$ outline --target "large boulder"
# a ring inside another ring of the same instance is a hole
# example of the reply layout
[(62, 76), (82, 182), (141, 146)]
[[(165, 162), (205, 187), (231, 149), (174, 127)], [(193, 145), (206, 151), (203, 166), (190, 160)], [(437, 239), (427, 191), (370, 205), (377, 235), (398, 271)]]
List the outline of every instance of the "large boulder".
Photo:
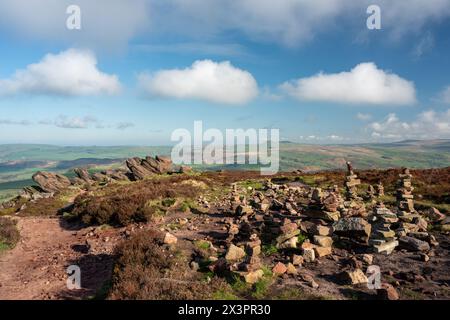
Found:
[(48, 172), (39, 171), (35, 173), (32, 177), (33, 181), (37, 183), (40, 187), (44, 191), (49, 193), (56, 192), (63, 190), (70, 186), (71, 184), (70, 180), (66, 177), (62, 175)]
[(365, 219), (357, 217), (346, 217), (341, 219), (333, 225), (334, 230), (334, 234), (354, 240), (358, 242), (367, 242), (370, 236), (371, 232), (371, 226)]
[(430, 250), (430, 246), (428, 242), (423, 241), (409, 236), (404, 236), (399, 238), (400, 247), (405, 249), (409, 251), (428, 251)]
[(126, 164), (131, 173), (133, 180), (142, 180), (149, 176), (156, 174), (161, 174), (168, 173), (172, 171), (172, 161), (167, 157), (156, 156), (155, 158), (148, 156), (144, 159), (136, 158), (130, 158), (126, 160)]
[(154, 158), (147, 156), (146, 158), (142, 160), (142, 164), (145, 168), (151, 172), (158, 174), (162, 174), (167, 173), (172, 170), (172, 163), (171, 159), (167, 157), (157, 156)]
[(114, 180), (121, 181), (125, 181), (129, 180), (128, 175), (127, 177), (127, 172), (120, 169), (116, 169), (118, 170), (108, 170), (102, 171), (103, 174), (109, 177)]
[(152, 174), (151, 173), (150, 171), (149, 171), (141, 165), (141, 159), (136, 157), (137, 158), (130, 158), (126, 160), (126, 164), (131, 173), (133, 180), (142, 180), (146, 177)]
[(75, 167), (74, 172), (79, 179), (86, 183), (92, 183), (93, 181), (91, 178), (91, 176), (87, 170), (88, 169), (82, 168), (76, 168)]

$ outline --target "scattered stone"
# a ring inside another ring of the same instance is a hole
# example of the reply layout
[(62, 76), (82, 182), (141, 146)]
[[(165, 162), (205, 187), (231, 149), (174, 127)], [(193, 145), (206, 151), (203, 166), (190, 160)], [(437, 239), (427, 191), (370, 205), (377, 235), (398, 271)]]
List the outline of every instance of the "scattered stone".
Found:
[(281, 275), (287, 272), (288, 269), (287, 268), (283, 263), (279, 262), (272, 268), (272, 272), (276, 275)]
[(373, 249), (375, 253), (380, 253), (388, 255), (390, 255), (399, 244), (400, 243), (396, 240), (392, 240), (394, 241), (384, 242), (383, 242), (377, 245), (373, 245)]
[(430, 249), (430, 245), (426, 242), (412, 237), (406, 236), (399, 238), (400, 247), (401, 247), (409, 251), (429, 251)]
[(433, 207), (426, 211), (425, 212), (425, 216), (429, 218), (432, 222), (439, 222), (445, 220), (446, 216), (443, 214), (437, 209)]
[(315, 256), (320, 258), (321, 257), (322, 257), (333, 254), (332, 253), (332, 248), (330, 247), (314, 247)]
[(167, 232), (165, 235), (163, 240), (164, 244), (170, 244), (168, 245), (176, 244), (178, 240), (175, 236)]
[(397, 290), (391, 285), (387, 283), (382, 283), (381, 288), (379, 289), (377, 289), (377, 296), (380, 298), (378, 299), (387, 300), (399, 300), (399, 296)]
[(246, 273), (243, 274), (243, 277), (246, 283), (253, 284), (259, 281), (264, 275), (264, 274), (263, 270), (260, 269)]
[(295, 266), (301, 266), (303, 263), (303, 257), (299, 255), (294, 254), (292, 257), (292, 264)]
[(194, 271), (198, 271), (200, 268), (199, 264), (197, 262), (193, 261), (190, 263), (190, 268)]
[(303, 250), (302, 257), (305, 262), (313, 262), (315, 259), (315, 252), (313, 248), (304, 248)]
[(226, 253), (225, 258), (228, 261), (238, 261), (245, 257), (245, 251), (241, 248), (233, 244), (231, 244)]
[(368, 265), (372, 265), (373, 261), (373, 255), (369, 254), (363, 254), (362, 259), (362, 261), (366, 263)]
[(294, 275), (296, 275), (298, 272), (296, 268), (293, 263), (288, 263), (287, 266), (287, 274)]
[(344, 237), (360, 242), (367, 242), (371, 233), (371, 225), (367, 221), (362, 218), (354, 217), (347, 218), (341, 218), (338, 222), (333, 225), (334, 231), (335, 234)]
[(355, 285), (368, 283), (368, 279), (364, 273), (361, 269), (356, 269), (352, 271), (344, 271), (341, 275), (342, 280), (347, 284)]
[(321, 247), (331, 247), (333, 243), (333, 241), (331, 237), (325, 236), (321, 236), (315, 235), (313, 238), (313, 242)]

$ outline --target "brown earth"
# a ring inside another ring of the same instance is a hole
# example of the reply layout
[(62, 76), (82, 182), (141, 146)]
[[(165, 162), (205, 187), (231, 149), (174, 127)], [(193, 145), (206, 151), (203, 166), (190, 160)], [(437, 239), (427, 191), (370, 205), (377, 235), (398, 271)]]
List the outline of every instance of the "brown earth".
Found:
[[(220, 208), (212, 206), (199, 211), (195, 210), (184, 212), (178, 210), (170, 211), (157, 221), (138, 224), (134, 223), (124, 227), (85, 227), (76, 222), (68, 222), (59, 216), (42, 217), (16, 216), (21, 239), (15, 248), (0, 255), (0, 300), (9, 299), (75, 299), (95, 297), (105, 298), (110, 281), (115, 258), (113, 252), (114, 247), (136, 230), (151, 228), (164, 228), (178, 238), (177, 248), (188, 255), (192, 254), (197, 240), (209, 240), (222, 253), (226, 248), (225, 239), (227, 235), (225, 218), (230, 216)], [(399, 249), (389, 256), (374, 254), (374, 263), (380, 266), (382, 273), (382, 281), (391, 283), (396, 287), (402, 299), (450, 299), (450, 276), (448, 272), (450, 265), (450, 240), (448, 235), (433, 231), (440, 244), (432, 253), (428, 262), (422, 262), (416, 254)], [(335, 248), (334, 255), (319, 259), (312, 263), (305, 263), (298, 276), (287, 276), (275, 277), (265, 298), (279, 297), (297, 299), (375, 299), (375, 291), (362, 287), (349, 286), (340, 284), (336, 276), (345, 266), (352, 263), (352, 258), (360, 256), (358, 250), (346, 250)], [(441, 186), (440, 193), (436, 198), (445, 202), (448, 196), (448, 168), (440, 171), (415, 171), (415, 182), (421, 186), (425, 197), (432, 198), (432, 193), (436, 190), (431, 183), (427, 183), (434, 175), (436, 185)], [(213, 179), (215, 186), (226, 186), (235, 181), (262, 179), (257, 172), (221, 172), (203, 174), (198, 180)], [(82, 290), (68, 290), (66, 283), (67, 276), (66, 270), (69, 265), (79, 265), (82, 273)], [(397, 172), (393, 170), (378, 173), (371, 171), (359, 173), (362, 178), (374, 183), (380, 178), (387, 184), (393, 182)], [(318, 180), (331, 183), (344, 177), (343, 173), (328, 172), (315, 175), (322, 177)], [(264, 264), (272, 265), (284, 259), (281, 254), (276, 254), (264, 258)], [(311, 275), (320, 286), (313, 290), (304, 278)], [(282, 174), (280, 179), (294, 179), (298, 174)], [(180, 225), (180, 219), (187, 219), (188, 223)], [(148, 182), (139, 182), (139, 186), (144, 186)]]

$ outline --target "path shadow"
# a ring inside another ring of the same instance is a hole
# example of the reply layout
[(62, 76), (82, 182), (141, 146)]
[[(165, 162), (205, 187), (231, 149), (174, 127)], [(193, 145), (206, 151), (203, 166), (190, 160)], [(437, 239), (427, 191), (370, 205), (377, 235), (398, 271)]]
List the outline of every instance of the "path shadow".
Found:
[(95, 254), (87, 254), (79, 259), (67, 262), (70, 265), (74, 265), (80, 267), (81, 277), (81, 289), (72, 289), (74, 290), (67, 289), (63, 290), (56, 295), (57, 299), (67, 299), (71, 300), (88, 299), (106, 299), (111, 281), (115, 258), (113, 255), (103, 254), (93, 255)]

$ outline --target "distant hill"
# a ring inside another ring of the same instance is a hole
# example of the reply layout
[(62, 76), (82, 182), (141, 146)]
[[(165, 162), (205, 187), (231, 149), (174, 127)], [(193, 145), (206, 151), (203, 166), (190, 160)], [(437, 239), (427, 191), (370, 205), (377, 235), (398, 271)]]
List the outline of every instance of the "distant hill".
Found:
[[(446, 167), (450, 165), (450, 140), (407, 140), (403, 141), (390, 143), (340, 145), (311, 145), (294, 143), (289, 141), (280, 142), (280, 171), (288, 171), (299, 169), (306, 171), (314, 171), (336, 169), (345, 169), (345, 161), (351, 161), (357, 169), (402, 167), (419, 168)], [(9, 196), (10, 192), (29, 184), (32, 174), (39, 170), (47, 170), (70, 174), (72, 167), (88, 167), (92, 170), (101, 170), (107, 168), (121, 166), (125, 158), (137, 156), (142, 157), (149, 155), (170, 155), (171, 147), (167, 146), (71, 146), (67, 147), (50, 145), (20, 144), (12, 144), (8, 145), (0, 145), (0, 191), (7, 190)], [(198, 169), (210, 170), (225, 169), (235, 170), (258, 169), (255, 165), (212, 165), (208, 166), (194, 166)]]

